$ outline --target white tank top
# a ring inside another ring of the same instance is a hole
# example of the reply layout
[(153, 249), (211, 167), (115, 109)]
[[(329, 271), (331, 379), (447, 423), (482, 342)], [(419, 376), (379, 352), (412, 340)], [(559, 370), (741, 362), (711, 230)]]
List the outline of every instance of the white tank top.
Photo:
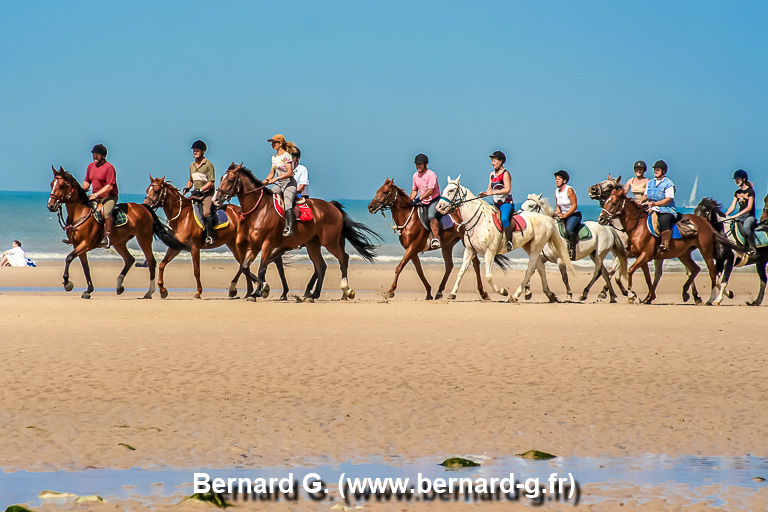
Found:
[(560, 209), (561, 212), (564, 213), (568, 212), (572, 206), (568, 193), (569, 190), (573, 190), (571, 186), (566, 184), (561, 192), (556, 187), (555, 194), (556, 204)]

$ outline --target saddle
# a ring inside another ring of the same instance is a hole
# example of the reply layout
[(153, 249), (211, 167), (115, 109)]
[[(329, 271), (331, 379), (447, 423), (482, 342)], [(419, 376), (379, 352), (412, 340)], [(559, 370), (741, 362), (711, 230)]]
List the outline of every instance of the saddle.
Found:
[[(127, 212), (127, 203), (120, 203), (115, 205), (112, 212), (112, 216), (114, 219), (114, 227), (120, 227), (128, 223)], [(103, 205), (97, 201), (93, 201), (95, 203), (92, 207), (94, 219), (98, 222), (103, 224), (104, 220), (103, 217)]]
[[(672, 239), (676, 239), (691, 238), (697, 236), (697, 230), (694, 224), (686, 218), (683, 214), (677, 213), (675, 220), (672, 226)], [(649, 213), (647, 224), (649, 230), (654, 237), (659, 238), (661, 231), (659, 226), (658, 213), (654, 211)]]
[[(419, 219), (426, 230), (430, 232), (429, 220), (427, 216), (428, 210), (428, 206), (420, 205), (417, 208), (417, 210)], [(442, 215), (438, 213), (438, 218), (440, 225), (440, 229), (450, 229), (454, 227), (454, 223), (450, 215)]]
[[(741, 222), (732, 222), (731, 224), (730, 231), (735, 241), (746, 248), (748, 247), (747, 239), (741, 227)], [(768, 246), (768, 235), (764, 230), (755, 229), (755, 242), (757, 248), (762, 248)]]
[[(582, 223), (578, 227), (577, 231), (579, 240), (586, 240), (592, 238), (592, 232), (586, 224)], [(558, 226), (560, 235), (565, 239), (567, 234), (565, 228), (565, 223), (560, 219), (556, 219), (559, 221), (557, 222)]]
[[(510, 221), (510, 229), (513, 231), (518, 231), (522, 232), (527, 227), (527, 223), (523, 217), (516, 213), (511, 216)], [(503, 232), (503, 226), (498, 209), (497, 208), (492, 217), (495, 226), (499, 232)]]
[[(313, 214), (311, 209), (305, 198), (303, 197), (297, 199), (294, 211), (297, 207), (299, 211), (296, 220), (304, 222), (313, 220)], [(284, 206), (282, 197), (275, 193), (274, 198), (274, 205), (275, 209), (280, 216), (280, 217), (284, 217)]]
[[(215, 217), (216, 221), (214, 225), (214, 230), (217, 230), (225, 228), (229, 226), (229, 220), (225, 209), (215, 209)], [(195, 220), (200, 229), (205, 229), (203, 221), (204, 216), (203, 213), (203, 205), (199, 202), (193, 200), (193, 208)]]

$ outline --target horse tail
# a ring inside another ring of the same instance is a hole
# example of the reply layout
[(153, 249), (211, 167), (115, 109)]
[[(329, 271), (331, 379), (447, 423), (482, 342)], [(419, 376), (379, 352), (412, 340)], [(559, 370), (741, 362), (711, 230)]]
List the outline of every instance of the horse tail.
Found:
[(615, 264), (614, 269), (618, 268), (619, 274), (616, 281), (622, 278), (626, 281), (628, 281), (627, 262), (628, 257), (626, 248), (616, 228), (611, 227), (613, 239), (613, 244), (611, 250), (614, 256)]
[(383, 241), (383, 239), (374, 231), (365, 225), (355, 221), (348, 215), (341, 204), (337, 201), (330, 201), (331, 204), (339, 210), (343, 218), (343, 222), (341, 234), (366, 261), (372, 262), (376, 255), (375, 250), (377, 246), (374, 240)]
[(547, 243), (557, 259), (563, 262), (566, 267), (568, 273), (571, 274), (575, 273), (575, 269), (572, 264), (570, 259), (567, 245), (565, 239), (560, 235), (558, 227), (553, 218), (552, 228), (553, 226), (553, 231)]
[(511, 269), (511, 264), (508, 256), (504, 254), (497, 254), (494, 258), (494, 262), (498, 265), (502, 272), (506, 274), (507, 270)]
[(721, 245), (734, 251), (740, 254), (746, 254), (745, 248), (741, 246), (736, 244), (729, 239), (724, 235), (713, 230), (713, 237), (715, 241)]
[(158, 217), (153, 209), (143, 203), (141, 203), (151, 215), (153, 220), (153, 235), (171, 249), (182, 251), (180, 250), (190, 251), (189, 246), (183, 243), (176, 238), (170, 228), (163, 224)]

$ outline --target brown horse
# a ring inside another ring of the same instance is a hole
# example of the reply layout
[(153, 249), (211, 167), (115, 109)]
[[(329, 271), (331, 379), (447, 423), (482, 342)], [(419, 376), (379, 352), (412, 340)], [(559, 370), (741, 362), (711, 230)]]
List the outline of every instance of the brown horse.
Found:
[[(697, 236), (671, 240), (668, 251), (659, 252), (659, 239), (653, 236), (647, 225), (649, 211), (634, 200), (626, 197), (621, 184), (617, 182), (611, 188), (610, 194), (604, 205), (598, 220), (603, 225), (617, 218), (628, 235), (630, 252), (637, 258), (628, 270), (628, 292), (629, 302), (634, 302), (636, 295), (633, 289), (633, 274), (637, 268), (642, 268), (649, 291), (642, 303), (651, 303), (656, 297), (655, 292), (662, 273), (662, 263), (664, 259), (678, 258), (690, 272), (683, 286), (683, 302), (690, 298), (688, 291), (701, 268), (693, 261), (691, 254), (694, 249), (699, 250), (707, 266), (711, 283), (711, 296), (706, 305), (711, 305), (720, 290), (713, 258), (716, 244), (721, 243), (728, 246), (736, 247), (723, 236), (715, 232), (707, 220), (694, 215), (684, 215), (683, 219), (696, 226)], [(654, 259), (654, 279), (651, 283), (648, 263)], [(694, 284), (692, 292), (696, 304), (700, 304), (701, 300)]]
[[(73, 246), (73, 251), (67, 255), (63, 277), (65, 291), (71, 291), (75, 285), (69, 280), (69, 267), (75, 256), (80, 258), (88, 288), (83, 292), (82, 298), (89, 299), (94, 289), (86, 253), (99, 245), (103, 235), (103, 225), (94, 218), (93, 202), (88, 200), (88, 195), (74, 176), (60, 167), (58, 171), (53, 167), (53, 179), (47, 207), (52, 212), (58, 212), (60, 222)], [(127, 242), (135, 236), (148, 264), (150, 281), (149, 289), (142, 298), (151, 299), (155, 289), (155, 273), (156, 263), (152, 250), (153, 234), (171, 249), (188, 250), (187, 246), (177, 240), (169, 230), (160, 221), (153, 211), (145, 205), (133, 203), (123, 203), (127, 218), (127, 223), (114, 229), (110, 240), (114, 248), (123, 259), (124, 265), (117, 279), (116, 291), (118, 295), (124, 293), (123, 279), (135, 261), (126, 246)], [(67, 217), (65, 222), (61, 210), (62, 203), (66, 207)]]
[[(400, 274), (409, 261), (412, 262), (427, 292), (426, 300), (432, 300), (431, 287), (424, 274), (419, 257), (420, 252), (431, 250), (428, 246), (431, 235), (429, 230), (424, 227), (418, 217), (418, 213), (410, 198), (409, 193), (395, 185), (394, 179), (386, 179), (384, 183), (378, 190), (368, 206), (368, 211), (372, 214), (386, 210), (391, 210), (394, 227), (399, 236), (399, 240), (406, 252), (395, 270), (395, 277), (391, 287), (385, 296), (389, 298), (393, 297)], [(440, 230), (440, 244), (445, 266), (445, 271), (434, 299), (441, 299), (448, 279), (454, 266), (452, 254), (453, 247), (462, 239), (462, 233), (456, 224), (453, 228)], [(483, 288), (479, 258), (475, 256), (472, 263), (477, 277), (478, 290), (483, 300), (488, 300), (488, 295)]]
[[(178, 239), (190, 247), (197, 288), (194, 298), (200, 298), (203, 290), (200, 275), (200, 249), (211, 249), (224, 245), (228, 247), (238, 263), (242, 261), (237, 250), (236, 239), (241, 217), (241, 210), (239, 206), (228, 204), (225, 210), (229, 221), (228, 226), (214, 231), (214, 245), (203, 245), (203, 230), (195, 220), (192, 199), (183, 196), (179, 190), (169, 181), (165, 181), (165, 177), (155, 179), (150, 175), (150, 183), (143, 203), (153, 209), (162, 207), (169, 224)], [(167, 298), (168, 292), (164, 285), (164, 270), (167, 264), (180, 253), (179, 249), (169, 248), (159, 266), (158, 286), (162, 298)], [(288, 290), (282, 260), (278, 258), (275, 262), (283, 287), (282, 299), (286, 299)], [(238, 269), (229, 286), (229, 297), (235, 297), (237, 293), (237, 282), (243, 271), (239, 264)], [(257, 277), (252, 275), (253, 280)]]
[(367, 227), (352, 220), (337, 201), (328, 202), (318, 199), (306, 199), (314, 215), (311, 221), (297, 222), (295, 234), (289, 237), (283, 237), (284, 220), (273, 207), (273, 193), (245, 167), (232, 163), (222, 177), (213, 203), (219, 205), (237, 196), (245, 216), (237, 236), (237, 250), (243, 256), (241, 267), (245, 270), (260, 252), (261, 257), (257, 278), (257, 286), (254, 293), (250, 272), (246, 272), (247, 290), (246, 299), (252, 300), (261, 295), (267, 264), (286, 251), (304, 245), (314, 266), (315, 272), (307, 287), (304, 295), (309, 301), (319, 298), (327, 266), (322, 256), (321, 247), (325, 248), (340, 262), (342, 299), (354, 299), (354, 291), (349, 288), (347, 275), (349, 256), (345, 251), (345, 239), (366, 261), (372, 261), (375, 256), (375, 246), (370, 238), (379, 236)]

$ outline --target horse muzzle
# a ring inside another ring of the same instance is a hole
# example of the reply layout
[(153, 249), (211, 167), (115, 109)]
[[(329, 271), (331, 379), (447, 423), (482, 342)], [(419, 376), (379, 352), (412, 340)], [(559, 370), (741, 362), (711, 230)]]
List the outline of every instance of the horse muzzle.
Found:
[(55, 212), (59, 209), (61, 204), (59, 200), (51, 198), (48, 202), (47, 204), (47, 208), (51, 213)]
[(591, 199), (595, 200), (599, 200), (601, 197), (601, 189), (599, 184), (591, 185), (588, 189), (588, 194), (590, 198)]

